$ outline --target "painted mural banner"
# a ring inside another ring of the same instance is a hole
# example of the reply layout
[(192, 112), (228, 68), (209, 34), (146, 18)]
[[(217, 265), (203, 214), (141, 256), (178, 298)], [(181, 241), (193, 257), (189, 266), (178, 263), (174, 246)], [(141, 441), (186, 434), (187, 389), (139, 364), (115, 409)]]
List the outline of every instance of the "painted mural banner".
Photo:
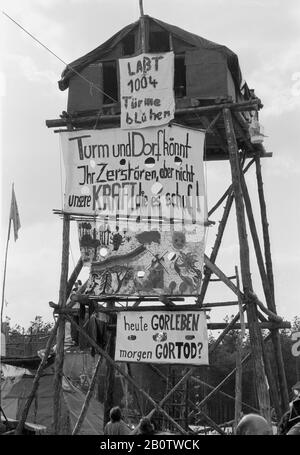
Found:
[[(117, 129), (95, 131), (89, 130), (60, 133), (66, 172), (65, 212), (80, 216), (78, 227), (80, 247), (84, 264), (91, 267), (87, 292), (92, 295), (138, 296), (149, 295), (198, 295), (201, 285), (204, 252), (205, 226), (207, 215), (203, 169), (203, 154), (204, 132), (174, 125), (127, 132)], [(95, 221), (84, 216), (94, 217)]]
[(121, 129), (136, 129), (167, 124), (174, 118), (175, 106), (175, 100), (173, 87), (174, 83), (174, 52), (166, 52), (168, 53), (150, 54), (141, 54), (135, 57), (119, 59), (120, 81), (121, 119)]
[(197, 296), (201, 288), (204, 253), (204, 227), (196, 226), (192, 231), (183, 230), (179, 231), (172, 229), (168, 231), (161, 231), (157, 229), (134, 232), (121, 228), (118, 224), (114, 231), (109, 224), (102, 224), (97, 228), (93, 222), (79, 222), (80, 249), (84, 264), (90, 266), (90, 274), (87, 285), (86, 293), (93, 296), (129, 296), (133, 297), (148, 296)]
[(121, 362), (154, 363), (204, 365), (209, 365), (208, 354), (208, 342), (206, 316), (205, 311), (170, 311), (166, 312), (162, 311), (122, 311), (117, 314), (117, 332), (116, 339), (115, 360)]

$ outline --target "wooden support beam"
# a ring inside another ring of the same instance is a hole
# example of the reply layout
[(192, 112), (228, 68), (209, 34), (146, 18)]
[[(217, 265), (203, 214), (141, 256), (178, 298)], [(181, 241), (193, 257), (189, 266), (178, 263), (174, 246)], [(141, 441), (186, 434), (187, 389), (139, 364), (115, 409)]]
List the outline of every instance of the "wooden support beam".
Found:
[[(168, 311), (200, 311), (204, 310), (208, 311), (212, 308), (217, 307), (234, 306), (238, 305), (238, 301), (226, 301), (222, 302), (207, 302), (202, 304), (201, 308), (194, 304), (178, 305), (168, 308)], [(167, 311), (165, 306), (152, 305), (148, 306), (139, 306), (131, 305), (133, 306), (121, 307), (115, 307), (114, 310), (115, 313), (122, 312), (127, 312), (136, 311), (140, 312), (153, 311)], [(65, 313), (73, 314), (77, 313), (79, 309), (67, 308), (61, 311), (56, 304), (55, 307), (55, 313), (58, 314), (67, 314)], [(99, 305), (98, 311), (101, 313), (109, 313), (112, 311), (107, 308)], [(77, 302), (73, 302), (74, 305)]]
[[(164, 296), (148, 297), (138, 298), (140, 297), (131, 297), (125, 296), (127, 297), (106, 296), (101, 295), (97, 296), (82, 294), (78, 292), (70, 297), (75, 302), (89, 305), (90, 302), (100, 302), (104, 303), (114, 300), (116, 303), (121, 302), (134, 302), (131, 308), (135, 308), (142, 303), (157, 302), (162, 302), (162, 299), (164, 299)], [(184, 297), (180, 297), (170, 296), (171, 300), (175, 302), (182, 302), (186, 299)], [(185, 295), (185, 297), (196, 297), (193, 295)]]
[(146, 29), (145, 18), (143, 10), (143, 0), (139, 0), (140, 12), (140, 21), (139, 19), (140, 25), (140, 30), (141, 48), (141, 52), (144, 53), (146, 52)]
[(68, 280), (66, 292), (67, 298), (69, 297), (76, 281), (81, 271), (83, 266), (83, 262), (81, 256)]
[(247, 131), (244, 127), (244, 124), (242, 123), (241, 114), (238, 112), (233, 112), (233, 117), (234, 117), (237, 130), (238, 130), (239, 136), (242, 136), (249, 150), (253, 153), (255, 153), (256, 152), (254, 146), (251, 142), (249, 136), (249, 126), (247, 127)]
[[(139, 312), (150, 311), (202, 311), (202, 309), (198, 307), (194, 304), (180, 305), (174, 305), (174, 304), (168, 307), (160, 305), (138, 306), (133, 305), (125, 307), (114, 307), (113, 309), (108, 307), (99, 307), (98, 311), (103, 313), (107, 313), (130, 312), (135, 311)], [(58, 308), (57, 313), (69, 313), (68, 309), (60, 310)], [(80, 298), (78, 302), (83, 303)], [(85, 300), (85, 302), (92, 302), (89, 300)]]
[[(230, 185), (221, 197), (217, 202), (210, 210), (208, 213), (208, 217), (209, 217), (213, 214), (226, 198), (232, 191), (232, 185)], [(252, 159), (243, 170), (244, 175), (256, 160)]]
[[(223, 236), (231, 208), (233, 200), (233, 194), (229, 194), (226, 203), (221, 221), (220, 221), (216, 238), (212, 252), (210, 256), (210, 263), (214, 263), (217, 257)], [(199, 296), (197, 300), (197, 305), (201, 306), (203, 303), (212, 273), (210, 267), (205, 267), (204, 277)]]
[[(206, 382), (201, 380), (198, 378), (194, 376), (191, 376), (191, 380), (204, 386), (211, 390), (214, 390), (215, 388), (216, 387), (212, 386)], [(235, 397), (227, 393), (220, 390), (219, 390), (216, 392), (223, 396), (230, 399), (230, 400), (235, 401)], [(259, 412), (256, 408), (242, 401), (241, 400), (241, 404), (245, 407), (257, 413), (258, 412)], [(235, 367), (235, 371), (236, 373), (236, 369)]]
[[(22, 414), (15, 431), (15, 434), (19, 435), (22, 434), (24, 426), (26, 420), (32, 403), (38, 389), (39, 383), (40, 378), (47, 363), (48, 358), (53, 344), (56, 338), (59, 321), (57, 320), (51, 332), (46, 345), (44, 355), (37, 370), (33, 381), (32, 388), (22, 412)], [(71, 283), (75, 276), (74, 271), (68, 282), (67, 289), (67, 298), (69, 298), (70, 293), (72, 289)], [(76, 269), (78, 274), (80, 273), (80, 269), (76, 266), (74, 270)], [(72, 306), (72, 303), (68, 305)], [(74, 279), (76, 280), (78, 276)]]
[(235, 410), (234, 429), (234, 433), (236, 428), (241, 417), (242, 411), (242, 364), (241, 360), (242, 356), (242, 339), (241, 335), (239, 335), (236, 342), (236, 363), (235, 386)]
[[(87, 394), (86, 394), (84, 403), (81, 409), (80, 414), (78, 418), (74, 428), (72, 434), (73, 435), (79, 434), (81, 427), (83, 423), (89, 407), (90, 401), (93, 396), (94, 391), (97, 380), (100, 373), (100, 369), (102, 364), (103, 359), (103, 355), (100, 355), (98, 360), (96, 366), (90, 385)], [(108, 339), (106, 346), (106, 351), (110, 344), (111, 336), (111, 334), (109, 334)]]
[[(208, 281), (213, 282), (221, 282), (222, 280), (218, 278), (212, 278)], [(230, 276), (228, 276), (226, 277), (230, 280), (233, 280), (237, 277), (234, 275)]]
[[(64, 351), (65, 325), (65, 320), (64, 316), (59, 316), (58, 320), (57, 337), (55, 362), (54, 391), (53, 399), (54, 421), (54, 434), (59, 434), (60, 430), (61, 414), (61, 401), (62, 379), (63, 373)], [(66, 305), (67, 293), (68, 265), (69, 261), (69, 246), (70, 220), (68, 215), (64, 215), (63, 224), (62, 254), (61, 267), (61, 272), (59, 296), (59, 308), (65, 308)]]
[(262, 284), (266, 300), (272, 308), (272, 296), (268, 278), (265, 270), (262, 252), (261, 249), (253, 213), (252, 206), (247, 186), (243, 174), (241, 174), (240, 177), (241, 184), (245, 205), (247, 215), (251, 234), (256, 255), (257, 262), (260, 274)]
[[(143, 416), (144, 412), (142, 406), (139, 395), (137, 391), (138, 390), (134, 388), (133, 391), (133, 393), (135, 397), (137, 404), (140, 415)], [(133, 379), (132, 369), (131, 368), (131, 364), (129, 363), (127, 363), (127, 371), (129, 376)]]
[(15, 435), (21, 435), (23, 431), (26, 420), (32, 403), (35, 397), (39, 385), (39, 381), (45, 367), (53, 344), (56, 338), (57, 331), (59, 323), (57, 320), (52, 330), (46, 345), (45, 352), (43, 358), (42, 358), (34, 378), (31, 391), (26, 402), (22, 412), (21, 418), (20, 418), (15, 431)]
[(212, 428), (220, 434), (222, 435), (226, 435), (226, 432), (223, 431), (220, 427), (220, 426), (215, 423), (204, 411), (201, 411), (197, 414), (201, 417), (208, 423), (211, 428)]
[[(222, 387), (234, 376), (236, 372), (236, 368), (234, 368), (214, 389), (201, 401), (198, 405), (199, 408), (203, 407), (217, 392), (219, 392)], [(253, 353), (250, 351), (241, 361), (242, 365), (247, 362), (248, 362), (251, 357)], [(271, 335), (268, 335), (262, 342), (266, 343), (271, 339)]]
[(237, 296), (238, 294), (238, 289), (216, 265), (217, 264), (212, 263), (209, 258), (205, 255), (204, 256), (204, 262), (207, 267), (215, 274), (219, 277), (220, 280), (224, 282)]
[[(274, 292), (274, 280), (269, 233), (269, 228), (263, 185), (260, 157), (256, 155), (255, 163), (256, 161), (256, 172), (258, 192), (260, 207), (262, 227), (263, 231), (264, 249), (265, 255), (266, 271), (272, 296), (272, 301), (267, 303), (268, 308), (274, 313), (276, 313), (275, 297)], [(281, 344), (280, 337), (278, 330), (274, 330), (272, 334), (272, 340), (275, 358), (277, 366), (281, 401), (282, 413), (286, 412), (289, 408), (289, 399), (287, 383), (284, 366)]]
[(104, 357), (108, 363), (112, 365), (120, 374), (126, 378), (128, 382), (154, 406), (154, 410), (152, 411), (158, 410), (176, 427), (181, 434), (186, 434), (186, 431), (171, 418), (161, 406), (158, 402), (157, 404), (150, 395), (136, 383), (134, 379), (130, 377), (127, 373), (123, 371), (119, 365), (99, 346), (97, 344), (86, 332), (85, 330), (81, 328), (71, 316), (66, 315), (66, 317), (71, 323), (82, 335), (89, 343), (90, 345), (94, 347), (96, 351)]
[(235, 306), (238, 305), (238, 301), (223, 301), (225, 302), (220, 302), (204, 303), (201, 308), (207, 309), (217, 307), (231, 306)]
[[(106, 374), (105, 389), (104, 408), (103, 429), (110, 419), (110, 411), (114, 404), (114, 395), (115, 375), (115, 371), (114, 366), (111, 362), (106, 362)], [(111, 331), (110, 342), (108, 346), (108, 354), (111, 359), (113, 359), (115, 355), (116, 330), (117, 329), (111, 327)], [(116, 316), (114, 313), (110, 313), (109, 320), (110, 325), (116, 324)], [(113, 310), (115, 306), (114, 302), (108, 302), (108, 309)]]
[[(176, 109), (175, 116), (181, 116), (189, 114), (207, 114), (220, 111), (224, 108), (240, 111), (248, 111), (257, 110), (260, 102), (258, 99), (253, 101), (249, 101), (237, 103), (230, 103), (218, 104), (207, 106), (186, 108), (180, 109)], [(57, 119), (46, 120), (46, 126), (49, 128), (54, 128), (66, 126), (71, 122), (71, 125), (79, 127), (80, 125), (84, 125), (88, 123), (94, 123), (99, 119), (97, 114), (90, 115), (80, 116), (67, 117), (69, 118), (64, 117)], [(120, 115), (101, 115), (101, 123), (116, 123), (120, 121)]]
[[(274, 313), (263, 305), (263, 303), (259, 300), (255, 294), (252, 294), (252, 297), (255, 302), (260, 308), (269, 318), (272, 321), (279, 324), (284, 321), (283, 320), (281, 317)], [(251, 293), (250, 294), (251, 296)]]
[[(238, 154), (238, 149), (234, 133), (232, 119), (230, 110), (225, 108), (223, 111), (225, 129), (228, 145), (229, 157), (231, 169), (233, 187), (235, 199), (237, 224), (240, 249), (240, 257), (241, 273), (244, 293), (246, 298), (248, 297), (248, 292), (253, 290), (250, 269), (249, 249), (247, 237), (245, 215), (240, 178), (240, 170)], [(254, 366), (255, 370), (256, 386), (260, 411), (263, 416), (270, 422), (270, 399), (267, 386), (262, 351), (262, 337), (258, 323), (256, 305), (247, 305), (247, 312), (251, 344), (253, 351)]]
[[(270, 330), (277, 329), (287, 329), (291, 328), (291, 326), (290, 322), (285, 322), (283, 321), (282, 323), (262, 322), (257, 325), (261, 329), (266, 329)], [(221, 330), (227, 327), (227, 323), (208, 323), (206, 327), (210, 330)], [(240, 330), (242, 326), (240, 323), (233, 325), (231, 329), (234, 330)], [(245, 328), (247, 329), (251, 329), (251, 324), (247, 323), (245, 323)]]
[(235, 409), (234, 426), (233, 430), (234, 434), (242, 413), (242, 361), (241, 363), (242, 355), (242, 345), (245, 334), (244, 314), (242, 304), (243, 306), (242, 298), (240, 290), (240, 281), (238, 268), (239, 267), (235, 266), (236, 280), (236, 284), (239, 292), (238, 297), (239, 308), (240, 316), (241, 329), (238, 334), (236, 342), (236, 363), (235, 386)]
[(271, 251), (269, 232), (269, 224), (268, 222), (266, 205), (264, 195), (262, 175), (261, 169), (260, 158), (258, 155), (255, 159), (256, 167), (256, 172), (258, 193), (260, 206), (261, 218), (263, 234), (264, 245), (266, 268), (266, 272), (269, 280), (271, 292), (273, 297), (270, 310), (271, 308), (273, 312), (277, 312), (276, 311), (274, 292), (274, 281)]
[[(220, 146), (225, 153), (227, 153), (227, 148), (223, 138), (219, 132), (218, 131), (216, 126), (216, 122), (220, 117), (220, 113), (218, 113), (217, 118), (217, 120), (213, 119), (214, 124), (212, 126), (206, 116), (199, 116), (199, 118), (202, 124), (205, 128), (206, 130), (206, 134), (212, 134), (217, 140), (220, 145)], [(214, 126), (214, 128), (211, 127)]]
[(270, 391), (271, 402), (275, 410), (276, 415), (279, 422), (282, 415), (279, 398), (279, 390), (278, 385), (276, 380), (277, 378), (276, 372), (274, 368), (272, 367), (270, 359), (272, 358), (269, 354), (267, 350), (268, 346), (263, 344), (263, 357)]
[[(192, 376), (192, 375), (196, 370), (197, 367), (192, 367), (192, 368), (187, 371), (187, 372), (174, 386), (165, 396), (159, 403), (158, 406), (161, 408), (164, 404), (170, 397), (180, 386), (184, 384), (187, 379)], [(227, 334), (233, 327), (240, 316), (239, 312), (222, 332), (217, 339), (209, 348), (209, 354), (212, 354), (223, 340)], [(154, 413), (156, 409), (154, 408), (153, 410), (148, 413), (146, 417), (151, 418), (151, 417)]]

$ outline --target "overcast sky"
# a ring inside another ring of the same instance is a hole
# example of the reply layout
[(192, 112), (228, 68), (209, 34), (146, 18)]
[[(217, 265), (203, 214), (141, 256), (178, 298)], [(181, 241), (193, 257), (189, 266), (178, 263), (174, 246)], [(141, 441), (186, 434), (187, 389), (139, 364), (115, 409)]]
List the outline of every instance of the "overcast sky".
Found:
[[(58, 301), (61, 254), (62, 221), (52, 213), (52, 209), (62, 207), (62, 175), (58, 136), (45, 126), (45, 120), (57, 118), (66, 107), (67, 93), (59, 91), (57, 83), (65, 65), (50, 54), (9, 20), (0, 14), (1, 48), (0, 98), (1, 102), (1, 260), (3, 266), (11, 195), (11, 185), (14, 181), (22, 226), (19, 232), (19, 238), (15, 243), (12, 235), (9, 247), (6, 290), (6, 305), (4, 315), (11, 317), (12, 322), (27, 326), (36, 315), (41, 315), (47, 320), (53, 320), (47, 301)], [(264, 107), (260, 115), (266, 133), (265, 147), (274, 157), (263, 160), (263, 177), (268, 209), (275, 279), (275, 290), (278, 313), (288, 320), (300, 315), (299, 294), (300, 251), (299, 244), (299, 197), (300, 161), (299, 157), (300, 117), (300, 0), (144, 0), (144, 13), (226, 46), (238, 54), (244, 79), (262, 100)], [(138, 0), (4, 0), (2, 9), (27, 29), (68, 64), (98, 46), (119, 30), (139, 17)], [(229, 184), (230, 170), (228, 162), (211, 163), (205, 166), (209, 207), (215, 202)], [(234, 274), (234, 266), (239, 264), (235, 214), (233, 210), (217, 263), (228, 275)], [(222, 283), (212, 283), (206, 301), (231, 300), (235, 297)], [(71, 230), (70, 270), (79, 259), (79, 251), (76, 227), (73, 222)], [(255, 185), (255, 173), (253, 168), (246, 177), (257, 213), (257, 197)], [(263, 301), (263, 295), (256, 265), (252, 254), (253, 269), (252, 274), (256, 292)], [(216, 234), (216, 227), (209, 229), (206, 253), (210, 254), (212, 244)], [(234, 309), (211, 313), (212, 322), (221, 321), (226, 313), (233, 314)], [(214, 221), (220, 221), (221, 211), (211, 216)], [(88, 276), (86, 269), (81, 278)]]

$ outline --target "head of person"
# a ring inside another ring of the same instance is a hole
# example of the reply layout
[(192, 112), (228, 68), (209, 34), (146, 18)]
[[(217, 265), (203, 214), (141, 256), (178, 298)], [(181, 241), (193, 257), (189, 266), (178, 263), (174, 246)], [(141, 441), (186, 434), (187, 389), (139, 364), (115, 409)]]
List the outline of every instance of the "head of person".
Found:
[(300, 433), (300, 422), (297, 423), (293, 426), (292, 427), (287, 433), (287, 435), (298, 435), (299, 437)]
[(154, 432), (154, 427), (151, 422), (149, 418), (145, 417), (140, 420), (139, 429), (140, 427), (140, 433), (143, 434), (153, 434)]
[(122, 416), (121, 411), (122, 410), (118, 407), (113, 407), (110, 411), (110, 418), (112, 422), (116, 422), (120, 421)]
[(270, 425), (265, 418), (257, 414), (248, 414), (243, 416), (236, 428), (236, 435), (272, 435), (272, 430)]

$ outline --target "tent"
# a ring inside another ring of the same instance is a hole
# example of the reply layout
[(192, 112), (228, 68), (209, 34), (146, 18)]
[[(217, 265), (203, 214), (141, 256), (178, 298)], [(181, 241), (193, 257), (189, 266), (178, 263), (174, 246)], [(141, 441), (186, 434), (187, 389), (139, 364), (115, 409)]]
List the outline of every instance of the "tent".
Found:
[[(1, 394), (2, 407), (7, 418), (18, 420), (31, 391), (35, 374), (35, 370), (24, 369), (10, 366), (9, 369), (6, 364), (2, 364)], [(44, 371), (39, 383), (38, 389), (29, 411), (26, 421), (46, 426), (48, 435), (52, 433), (53, 415), (53, 399), (54, 371), (53, 366), (48, 366)], [(78, 418), (86, 395), (77, 387), (73, 383), (69, 378), (63, 376), (61, 408), (62, 416), (62, 434), (71, 434)], [(103, 434), (103, 405), (93, 397), (90, 402), (89, 408), (79, 434), (84, 435), (96, 435)]]

